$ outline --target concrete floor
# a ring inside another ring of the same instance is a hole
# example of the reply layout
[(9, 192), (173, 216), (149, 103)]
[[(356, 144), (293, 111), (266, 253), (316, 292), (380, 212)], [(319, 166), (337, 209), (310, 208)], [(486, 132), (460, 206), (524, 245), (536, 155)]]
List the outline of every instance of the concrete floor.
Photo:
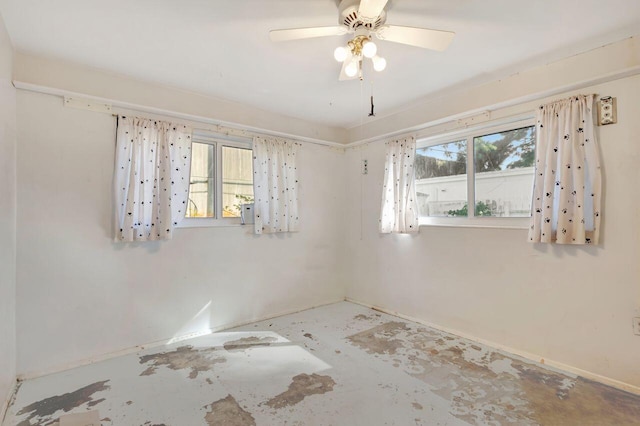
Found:
[(144, 426), (249, 425), (462, 425), (466, 424), (569, 425), (640, 425), (640, 397), (566, 373), (558, 372), (476, 343), (350, 303), (342, 302), (120, 357), (22, 383), (3, 425), (74, 425), (67, 415), (97, 410), (102, 425)]

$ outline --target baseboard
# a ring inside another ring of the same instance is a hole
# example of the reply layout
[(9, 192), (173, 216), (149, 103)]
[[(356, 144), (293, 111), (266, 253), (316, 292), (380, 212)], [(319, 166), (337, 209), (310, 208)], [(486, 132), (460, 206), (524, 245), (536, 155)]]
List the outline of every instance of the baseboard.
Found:
[(416, 318), (392, 311), (388, 309), (363, 302), (347, 297), (346, 301), (366, 307), (410, 321), (414, 322), (488, 346), (510, 353), (524, 359), (556, 369), (562, 372), (566, 372), (628, 392), (633, 394), (640, 395), (640, 387), (591, 372), (574, 367), (560, 362), (544, 358), (542, 356), (513, 348), (494, 342), (473, 336), (458, 330), (432, 323), (419, 318)]
[(5, 399), (0, 407), (0, 425), (3, 425), (6, 416), (9, 408), (14, 399), (17, 392), (19, 385), (19, 381), (15, 380), (12, 386)]
[(221, 331), (275, 318), (345, 301), (344, 297), (326, 302), (267, 315), (262, 317), (256, 317), (225, 324), (209, 329), (204, 332), (186, 334), (131, 347), (90, 358), (38, 371), (34, 371), (18, 374), (17, 381), (23, 381), (45, 376), (100, 362), (121, 356), (138, 352), (142, 350), (163, 346), (171, 342), (183, 341), (188, 339)]

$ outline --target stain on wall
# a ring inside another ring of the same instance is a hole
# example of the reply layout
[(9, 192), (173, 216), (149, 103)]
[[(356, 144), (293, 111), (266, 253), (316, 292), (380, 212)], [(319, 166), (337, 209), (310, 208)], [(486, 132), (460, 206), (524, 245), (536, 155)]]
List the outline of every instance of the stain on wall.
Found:
[(254, 417), (240, 406), (233, 396), (229, 394), (226, 398), (216, 401), (211, 404), (204, 407), (209, 409), (205, 416), (205, 420), (209, 426), (255, 426), (256, 424)]
[(141, 356), (139, 360), (140, 364), (147, 364), (148, 368), (141, 373), (140, 376), (145, 376), (154, 374), (159, 367), (164, 366), (170, 369), (175, 370), (190, 369), (189, 379), (195, 379), (200, 372), (212, 370), (215, 364), (226, 362), (225, 357), (213, 356), (216, 352), (215, 348), (194, 349), (192, 346), (187, 345), (170, 352), (165, 352)]
[(24, 407), (17, 413), (18, 417), (27, 414), (29, 415), (16, 426), (42, 425), (46, 425), (54, 423), (56, 419), (52, 418), (52, 415), (59, 411), (68, 412), (85, 404), (92, 406), (104, 401), (104, 398), (94, 401), (93, 396), (95, 393), (105, 391), (111, 388), (107, 384), (109, 380), (96, 382), (81, 388), (75, 391), (51, 397), (35, 402)]
[(299, 374), (293, 378), (288, 390), (278, 395), (266, 402), (269, 407), (276, 409), (294, 405), (300, 402), (307, 397), (313, 395), (326, 393), (333, 390), (335, 382), (330, 376), (323, 376), (314, 373), (310, 375), (306, 374)]

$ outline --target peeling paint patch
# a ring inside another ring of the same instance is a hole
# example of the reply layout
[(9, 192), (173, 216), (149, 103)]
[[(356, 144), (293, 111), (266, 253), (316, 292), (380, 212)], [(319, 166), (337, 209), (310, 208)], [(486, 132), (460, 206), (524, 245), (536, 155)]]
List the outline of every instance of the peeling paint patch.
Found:
[(355, 320), (371, 321), (372, 319), (372, 318), (363, 314), (359, 314), (354, 317)]
[(150, 364), (148, 368), (139, 375), (143, 376), (155, 374), (156, 370), (161, 366), (165, 366), (170, 369), (175, 370), (190, 369), (189, 379), (195, 379), (200, 372), (212, 370), (215, 364), (226, 362), (226, 359), (221, 357), (212, 357), (211, 354), (215, 352), (215, 348), (195, 349), (191, 346), (182, 346), (173, 351), (141, 356), (139, 360), (140, 364)]
[(94, 400), (92, 401), (87, 404), (89, 406), (87, 407), (92, 407), (101, 403), (105, 401), (107, 399), (103, 398), (100, 398), (102, 399)]
[(376, 354), (395, 354), (397, 350), (403, 347), (404, 345), (402, 340), (394, 338), (399, 332), (409, 330), (406, 323), (396, 321), (392, 321), (386, 323), (353, 335), (347, 338), (351, 343), (364, 349), (369, 353)]
[(205, 416), (205, 420), (209, 426), (219, 425), (232, 426), (255, 426), (256, 424), (254, 417), (240, 406), (232, 395), (229, 394), (226, 398), (216, 401), (211, 404), (204, 407), (205, 408), (210, 408)]
[(347, 338), (351, 342), (370, 353), (382, 355), (382, 359), (395, 367), (399, 365), (406, 373), (429, 384), (434, 393), (450, 401), (450, 414), (471, 424), (566, 425), (640, 425), (640, 397), (579, 377), (573, 377), (550, 370), (543, 366), (522, 361), (491, 349), (439, 331), (400, 323), (387, 323)]
[(270, 346), (270, 344), (276, 342), (277, 340), (276, 338), (271, 336), (259, 337), (252, 336), (242, 338), (228, 342), (223, 345), (227, 351), (242, 350), (253, 347), (260, 346)]
[(414, 409), (418, 410), (422, 410), (423, 408), (424, 407), (420, 404), (416, 402), (413, 402), (412, 405), (414, 408)]
[(522, 388), (528, 403), (528, 407), (532, 412), (531, 418), (540, 424), (613, 425), (640, 425), (640, 397), (581, 377), (577, 378), (569, 387), (564, 383), (565, 377), (559, 374), (545, 372), (541, 373), (529, 370), (522, 377)]
[(31, 425), (31, 419), (37, 419), (36, 424), (42, 424), (53, 423), (52, 415), (58, 411), (68, 412), (85, 404), (90, 405), (93, 401), (93, 394), (110, 389), (107, 384), (110, 380), (105, 380), (88, 385), (75, 391), (47, 398), (28, 405), (21, 409), (17, 414), (19, 416), (29, 414), (29, 416), (18, 424), (18, 426), (24, 426)]
[(272, 408), (277, 409), (294, 405), (300, 402), (308, 396), (319, 394), (323, 394), (333, 390), (335, 382), (330, 376), (322, 376), (315, 373), (311, 375), (305, 374), (299, 374), (293, 378), (288, 390), (278, 395), (265, 403)]

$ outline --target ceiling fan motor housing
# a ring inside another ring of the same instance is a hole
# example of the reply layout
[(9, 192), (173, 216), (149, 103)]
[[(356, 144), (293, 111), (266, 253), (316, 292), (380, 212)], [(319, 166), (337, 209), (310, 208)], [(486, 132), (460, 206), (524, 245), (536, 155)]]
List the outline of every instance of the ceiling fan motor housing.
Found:
[(360, 0), (342, 0), (339, 7), (339, 24), (346, 26), (352, 33), (360, 29), (365, 29), (369, 31), (375, 31), (386, 22), (386, 11), (383, 10), (378, 16), (372, 19), (368, 19), (359, 15), (358, 10), (359, 10)]

